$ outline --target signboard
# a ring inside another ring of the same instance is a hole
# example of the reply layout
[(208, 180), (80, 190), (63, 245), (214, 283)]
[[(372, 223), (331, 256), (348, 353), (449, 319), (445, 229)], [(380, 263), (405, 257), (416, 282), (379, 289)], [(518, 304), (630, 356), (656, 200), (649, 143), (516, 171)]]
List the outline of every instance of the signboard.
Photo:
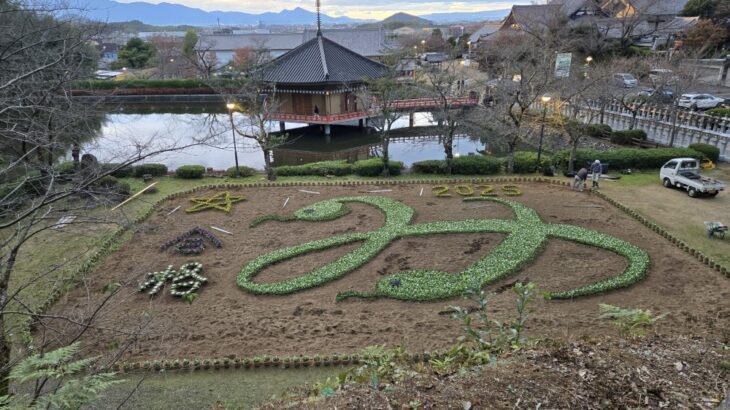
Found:
[(572, 57), (572, 53), (558, 53), (556, 57), (555, 77), (560, 78), (567, 78), (570, 76), (570, 72)]

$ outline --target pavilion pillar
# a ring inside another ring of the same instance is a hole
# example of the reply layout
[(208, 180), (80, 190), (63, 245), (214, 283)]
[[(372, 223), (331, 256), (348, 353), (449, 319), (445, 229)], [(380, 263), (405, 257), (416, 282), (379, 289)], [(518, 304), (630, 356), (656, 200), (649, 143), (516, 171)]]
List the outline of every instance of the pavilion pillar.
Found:
[(286, 130), (285, 122), (284, 121), (280, 121), (279, 124), (279, 128), (281, 132), (285, 132)]
[(411, 112), (409, 115), (409, 128), (413, 128), (415, 123), (415, 113)]
[(326, 143), (330, 143), (331, 141), (331, 129), (329, 124), (325, 124), (324, 127), (325, 141)]
[(363, 119), (359, 119), (358, 122), (358, 126), (361, 130), (362, 129), (364, 125), (364, 121)]

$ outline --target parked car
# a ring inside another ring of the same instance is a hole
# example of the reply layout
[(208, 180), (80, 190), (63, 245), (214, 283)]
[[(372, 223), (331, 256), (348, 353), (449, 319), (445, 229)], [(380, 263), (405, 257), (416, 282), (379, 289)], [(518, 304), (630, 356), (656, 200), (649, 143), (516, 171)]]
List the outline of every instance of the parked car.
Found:
[(703, 195), (715, 196), (726, 188), (726, 184), (722, 181), (699, 175), (700, 162), (693, 158), (676, 158), (669, 161), (663, 165), (660, 171), (660, 179), (665, 187), (670, 188), (674, 187), (678, 188), (685, 189), (690, 197), (696, 197)]
[(678, 106), (695, 110), (701, 110), (715, 108), (723, 104), (725, 100), (722, 98), (716, 97), (709, 94), (683, 94), (680, 98), (678, 102)]
[(632, 74), (626, 73), (617, 73), (613, 75), (615, 81), (618, 86), (628, 88), (632, 88), (638, 86), (638, 81)]
[(653, 88), (643, 88), (636, 94), (640, 96), (645, 97), (651, 100), (657, 102), (666, 103), (670, 103), (674, 101), (675, 94), (673, 90), (664, 88), (655, 89)]

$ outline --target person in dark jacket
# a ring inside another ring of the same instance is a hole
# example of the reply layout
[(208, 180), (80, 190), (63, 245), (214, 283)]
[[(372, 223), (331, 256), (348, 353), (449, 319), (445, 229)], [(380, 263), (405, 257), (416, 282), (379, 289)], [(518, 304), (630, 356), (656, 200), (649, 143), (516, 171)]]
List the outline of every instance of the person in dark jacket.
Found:
[(577, 172), (575, 176), (574, 181), (572, 188), (574, 190), (578, 189), (581, 192), (583, 192), (585, 185), (585, 181), (587, 177), (588, 173), (588, 170), (584, 167)]
[(599, 183), (600, 177), (602, 173), (602, 166), (601, 162), (597, 159), (596, 159), (591, 166), (592, 180), (592, 187), (598, 189), (599, 187)]

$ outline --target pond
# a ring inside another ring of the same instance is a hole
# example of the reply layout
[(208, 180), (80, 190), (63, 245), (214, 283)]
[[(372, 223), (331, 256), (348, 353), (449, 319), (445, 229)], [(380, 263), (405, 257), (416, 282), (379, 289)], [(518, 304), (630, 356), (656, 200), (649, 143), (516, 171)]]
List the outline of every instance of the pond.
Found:
[[(82, 146), (82, 153), (94, 154), (101, 162), (116, 162), (134, 152), (167, 149), (172, 151), (145, 158), (140, 162), (161, 162), (174, 169), (182, 165), (195, 164), (215, 169), (225, 169), (234, 165), (234, 147), (229, 115), (218, 108), (201, 105), (197, 106), (132, 107), (124, 106), (123, 112), (119, 108), (106, 112), (97, 136)], [(381, 155), (382, 149), (377, 133), (372, 130), (358, 128), (356, 122), (350, 126), (332, 126), (331, 141), (327, 142), (320, 126), (286, 123), (287, 142), (272, 151), (273, 165), (293, 165), (326, 160), (347, 160), (351, 162)], [(394, 125), (393, 140), (390, 145), (390, 155), (392, 159), (402, 161), (408, 166), (417, 161), (444, 158), (443, 147), (430, 113), (415, 113), (414, 118), (414, 127), (410, 129), (408, 116), (402, 118)], [(236, 136), (236, 146), (240, 164), (263, 170), (264, 162), (263, 153), (254, 141)], [(485, 149), (485, 144), (477, 138), (459, 134), (454, 143), (454, 155), (468, 155)], [(278, 132), (279, 123), (270, 123), (271, 132)]]

